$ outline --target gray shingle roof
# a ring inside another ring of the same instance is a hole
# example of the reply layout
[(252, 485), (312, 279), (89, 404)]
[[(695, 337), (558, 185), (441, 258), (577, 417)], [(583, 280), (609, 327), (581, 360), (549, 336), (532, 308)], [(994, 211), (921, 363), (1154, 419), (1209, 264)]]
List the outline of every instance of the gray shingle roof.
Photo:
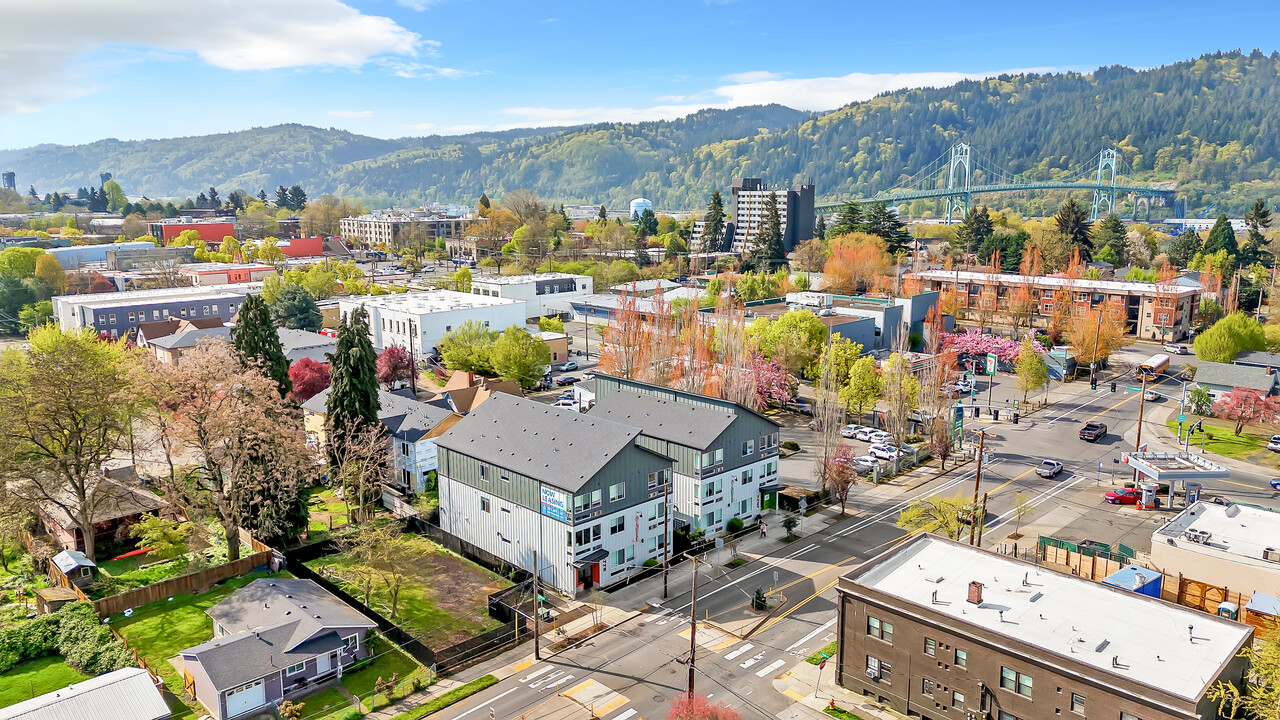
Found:
[[(415, 442), (429, 432), (454, 413), (445, 400), (420, 401), (380, 388), (378, 417), (390, 433), (399, 439)], [(326, 405), (329, 389), (325, 389), (304, 403), (302, 408), (322, 415), (326, 413)]]
[(633, 445), (641, 429), (603, 418), (588, 416), (499, 392), (436, 440), (437, 445), (566, 490), (577, 491), (627, 447)]
[(226, 340), (230, 338), (230, 327), (222, 326), (214, 328), (199, 328), (154, 339), (148, 341), (150, 345), (166, 349), (183, 349), (195, 347), (199, 340), (207, 338)]
[(1247, 365), (1257, 367), (1269, 367), (1274, 371), (1280, 371), (1280, 353), (1270, 353), (1263, 351), (1244, 351), (1237, 354), (1233, 361), (1234, 364), (1241, 365)]
[(233, 633), (293, 623), (298, 623), (296, 634), (290, 639), (290, 645), (300, 642), (325, 627), (374, 627), (375, 623), (312, 581), (304, 579), (262, 578), (253, 581), (210, 608), (205, 612), (228, 632)]
[(258, 631), (246, 631), (214, 639), (182, 651), (181, 654), (195, 657), (217, 691), (231, 689), (286, 668), (342, 646), (342, 640), (335, 631), (321, 632), (291, 647), (291, 638), (299, 634), (300, 622), (292, 622)]
[(734, 413), (652, 396), (627, 390), (620, 390), (600, 398), (588, 414), (639, 427), (647, 436), (701, 450), (711, 445), (735, 419)]
[(1269, 374), (1263, 368), (1206, 361), (1199, 363), (1194, 380), (1197, 384), (1205, 384), (1231, 388), (1240, 387), (1252, 389), (1264, 392), (1270, 392), (1274, 386), (1275, 377)]
[(325, 354), (333, 351), (336, 347), (336, 338), (309, 331), (286, 328), (277, 328), (283, 351), (289, 361), (293, 362), (304, 357), (308, 357), (317, 362), (326, 362)]

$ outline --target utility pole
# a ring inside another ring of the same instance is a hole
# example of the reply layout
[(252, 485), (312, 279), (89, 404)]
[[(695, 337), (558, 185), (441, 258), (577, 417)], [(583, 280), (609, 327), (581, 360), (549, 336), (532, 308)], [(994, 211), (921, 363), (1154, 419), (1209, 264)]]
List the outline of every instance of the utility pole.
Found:
[(538, 566), (538, 554), (536, 550), (533, 553), (534, 568), (533, 587), (534, 623), (535, 629), (534, 633), (535, 653), (535, 660), (541, 660), (540, 653), (540, 590)]
[[(975, 475), (975, 482), (972, 503), (975, 515), (977, 511), (981, 479), (985, 438), (985, 429), (979, 429), (978, 463)], [(970, 546), (975, 545), (975, 537), (978, 519), (973, 518), (969, 540)]]
[(686, 554), (693, 561), (693, 570), (691, 614), (690, 654), (688, 667), (687, 690), (688, 697), (692, 700), (695, 690), (695, 669), (696, 643), (696, 628), (697, 624), (696, 616), (698, 560), (695, 556), (691, 557)]
[(978, 529), (977, 541), (976, 545), (980, 547), (983, 533), (985, 529), (985, 519), (988, 496), (988, 493), (983, 493), (982, 498), (979, 515), (974, 524)]
[(663, 535), (664, 549), (663, 572), (663, 586), (664, 584), (663, 597), (664, 600), (668, 598), (668, 577), (670, 558), (670, 551), (671, 539), (669, 535), (670, 501), (670, 489), (672, 482), (671, 478), (666, 478), (664, 493), (664, 510)]

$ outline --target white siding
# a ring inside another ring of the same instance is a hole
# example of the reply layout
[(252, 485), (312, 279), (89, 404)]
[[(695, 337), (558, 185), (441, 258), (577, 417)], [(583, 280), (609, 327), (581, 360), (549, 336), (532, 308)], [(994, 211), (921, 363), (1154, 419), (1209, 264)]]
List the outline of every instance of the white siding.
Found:
[[(774, 456), (733, 470), (701, 478), (675, 473), (672, 491), (674, 511), (682, 519), (690, 522), (695, 529), (706, 529), (709, 535), (722, 531), (726, 522), (733, 517), (738, 517), (748, 524), (753, 522), (761, 515), (760, 498), (760, 487), (774, 483), (777, 477), (778, 457)], [(722, 490), (716, 492), (712, 498), (706, 498), (703, 489), (710, 482), (722, 483)], [(708, 525), (706, 515), (720, 512), (720, 517)], [(743, 472), (750, 475), (745, 485), (742, 480)]]

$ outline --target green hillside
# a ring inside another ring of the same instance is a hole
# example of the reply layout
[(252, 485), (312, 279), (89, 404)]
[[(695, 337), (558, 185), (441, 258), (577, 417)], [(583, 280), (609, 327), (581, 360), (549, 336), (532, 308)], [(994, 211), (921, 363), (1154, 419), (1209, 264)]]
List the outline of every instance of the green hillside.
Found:
[[(1089, 73), (1006, 76), (945, 87), (897, 91), (816, 116), (776, 105), (701, 112), (673, 121), (381, 140), (341, 131), (289, 125), (209, 136), (132, 142), (105, 140), (83, 146), (45, 146), (0, 152), (0, 168), (16, 170), (22, 187), (33, 183), (41, 193), (89, 184), (102, 169), (113, 172), (127, 190), (156, 196), (190, 194), (214, 184), (225, 194), (238, 186), (249, 191), (301, 182), (314, 198), (323, 191), (362, 196), (373, 201), (473, 201), (483, 190), (494, 196), (522, 187), (564, 202), (603, 203), (616, 209), (640, 194), (664, 209), (703, 207), (712, 189), (724, 189), (736, 175), (761, 176), (777, 184), (812, 178), (821, 200), (870, 195), (914, 174), (958, 141), (968, 142), (989, 161), (1033, 178), (1047, 178), (1086, 161), (1105, 146), (1119, 146), (1137, 181), (1174, 181), (1193, 209), (1213, 203), (1237, 215), (1257, 196), (1280, 204), (1280, 54), (1225, 52), (1144, 71), (1114, 65)], [(1023, 211), (1036, 213), (1060, 198), (1018, 198)]]

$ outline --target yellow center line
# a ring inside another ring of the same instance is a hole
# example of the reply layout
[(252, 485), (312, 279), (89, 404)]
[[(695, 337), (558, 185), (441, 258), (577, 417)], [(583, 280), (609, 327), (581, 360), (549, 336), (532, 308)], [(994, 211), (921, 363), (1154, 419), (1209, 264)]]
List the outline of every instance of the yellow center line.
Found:
[[(1112, 406), (1086, 419), (1086, 423), (1111, 411), (1128, 402), (1141, 397), (1141, 391), (1136, 395), (1132, 395), (1118, 402)], [(1170, 378), (1166, 376), (1155, 382), (1147, 386), (1149, 388), (1163, 383)]]

